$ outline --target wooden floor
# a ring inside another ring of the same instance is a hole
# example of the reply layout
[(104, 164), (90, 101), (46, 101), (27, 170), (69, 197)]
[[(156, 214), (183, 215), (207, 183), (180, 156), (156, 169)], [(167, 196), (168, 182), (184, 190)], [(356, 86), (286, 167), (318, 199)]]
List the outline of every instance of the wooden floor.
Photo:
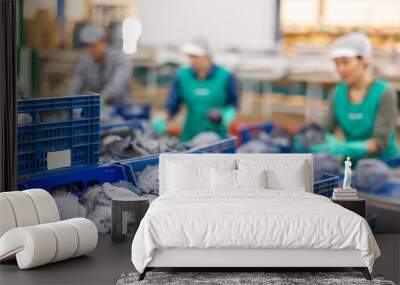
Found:
[[(121, 274), (125, 272), (133, 272), (134, 268), (131, 262), (130, 255), (131, 239), (120, 243), (112, 242), (109, 235), (101, 235), (96, 250), (87, 256), (80, 257), (28, 270), (19, 270), (15, 262), (4, 263), (0, 265), (0, 285), (19, 284), (97, 284), (115, 284)], [(383, 274), (385, 278), (393, 281), (398, 284), (400, 283), (400, 235), (377, 235), (376, 239), (382, 252), (382, 256), (376, 261), (374, 272)]]

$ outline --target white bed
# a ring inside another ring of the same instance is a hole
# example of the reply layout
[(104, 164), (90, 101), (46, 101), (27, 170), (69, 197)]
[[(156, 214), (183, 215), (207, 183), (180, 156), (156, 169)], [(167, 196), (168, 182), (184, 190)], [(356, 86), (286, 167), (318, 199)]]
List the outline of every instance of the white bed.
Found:
[[(160, 183), (160, 197), (154, 201), (143, 219), (133, 241), (132, 248), (132, 261), (137, 270), (142, 273), (140, 279), (144, 278), (146, 271), (156, 267), (333, 267), (354, 267), (362, 270), (366, 278), (370, 278), (374, 260), (381, 254), (367, 223), (363, 218), (321, 196), (312, 194), (312, 156), (307, 154), (286, 155), (264, 154), (251, 155), (242, 154), (163, 154), (160, 157), (159, 173)], [(189, 178), (183, 168), (177, 168), (177, 164), (187, 168), (209, 166), (218, 167), (231, 163), (235, 169), (256, 170), (261, 167), (270, 172), (267, 180), (273, 190), (260, 188), (245, 188), (232, 191), (217, 191), (204, 188), (201, 172), (193, 181), (193, 189), (181, 189), (177, 191), (171, 188), (183, 186), (173, 183)]]

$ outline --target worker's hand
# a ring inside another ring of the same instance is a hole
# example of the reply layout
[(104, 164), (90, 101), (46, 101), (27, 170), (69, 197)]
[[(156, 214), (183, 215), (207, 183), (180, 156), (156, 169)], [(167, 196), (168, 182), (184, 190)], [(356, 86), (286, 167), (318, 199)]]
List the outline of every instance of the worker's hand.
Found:
[(110, 98), (106, 96), (102, 96), (103, 100), (106, 105), (111, 105), (112, 102), (111, 102)]
[(157, 134), (162, 134), (166, 132), (167, 128), (167, 121), (169, 117), (168, 114), (164, 113), (160, 113), (156, 115), (151, 119), (151, 124), (154, 130)]
[(294, 148), (296, 152), (301, 153), (307, 152), (316, 153), (321, 152), (330, 153), (332, 154), (337, 147), (339, 142), (332, 134), (326, 132), (325, 137), (325, 143), (316, 145), (314, 145), (305, 149), (303, 147), (301, 135), (297, 134), (294, 138)]
[(214, 123), (218, 125), (220, 125), (222, 122), (223, 118), (220, 110), (216, 108), (214, 108), (207, 112), (207, 116), (208, 120), (209, 120)]
[(106, 106), (106, 104), (104, 100), (103, 96), (100, 96), (100, 111), (102, 111)]
[(315, 145), (310, 147), (310, 152), (313, 153), (321, 152), (328, 153), (335, 156), (340, 155), (342, 154), (343, 150), (343, 145), (341, 141), (336, 138), (333, 134), (327, 133), (326, 132), (325, 137), (326, 142), (323, 144)]
[(111, 105), (111, 102), (109, 98), (105, 96), (100, 96), (100, 110), (102, 110), (108, 106)]
[(296, 136), (295, 134), (294, 141), (294, 148), (297, 153), (301, 153), (305, 152), (303, 147), (302, 144), (301, 138), (299, 134), (297, 134)]
[(326, 143), (318, 145), (312, 146), (310, 149), (311, 152), (323, 152), (328, 153), (334, 156), (346, 157), (348, 156), (355, 159), (359, 159), (365, 157), (368, 153), (368, 141), (348, 141), (342, 142), (333, 135), (328, 133), (325, 135)]

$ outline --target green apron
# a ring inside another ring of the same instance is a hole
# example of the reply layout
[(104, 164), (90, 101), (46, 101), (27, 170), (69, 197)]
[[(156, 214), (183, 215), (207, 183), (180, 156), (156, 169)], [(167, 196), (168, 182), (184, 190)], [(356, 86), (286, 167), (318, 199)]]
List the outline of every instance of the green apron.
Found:
[[(375, 80), (369, 88), (366, 96), (362, 102), (358, 104), (351, 103), (348, 94), (348, 85), (343, 83), (337, 84), (335, 92), (334, 102), (333, 104), (336, 120), (341, 127), (347, 141), (358, 141), (370, 139), (373, 135), (376, 118), (380, 102), (388, 85), (387, 81)], [(389, 146), (380, 152), (376, 157), (383, 159), (395, 156), (399, 154), (399, 150), (396, 143), (395, 130), (394, 127), (390, 133)]]
[(217, 66), (213, 75), (209, 78), (203, 80), (197, 79), (193, 74), (191, 67), (179, 69), (178, 73), (179, 85), (181, 89), (182, 98), (182, 102), (186, 104), (187, 108), (187, 113), (181, 137), (181, 141), (185, 142), (191, 139), (198, 134), (205, 131), (214, 131), (221, 137), (225, 137), (227, 134), (227, 126), (223, 124), (218, 125), (212, 122), (207, 119), (207, 112), (213, 108), (219, 108), (222, 112), (223, 110), (230, 107), (226, 105), (227, 99), (227, 81), (229, 77), (229, 72), (224, 68)]

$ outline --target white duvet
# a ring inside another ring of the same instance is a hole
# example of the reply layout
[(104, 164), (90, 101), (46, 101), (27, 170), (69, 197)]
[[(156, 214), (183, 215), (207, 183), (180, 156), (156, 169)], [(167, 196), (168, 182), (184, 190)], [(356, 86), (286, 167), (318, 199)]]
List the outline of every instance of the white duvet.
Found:
[(312, 249), (359, 249), (367, 267), (372, 271), (374, 260), (380, 256), (380, 251), (366, 221), (358, 215), (334, 203), (322, 196), (304, 192), (267, 190), (263, 189), (249, 189), (222, 194), (218, 196), (205, 194), (199, 195), (197, 191), (174, 192), (165, 194), (154, 201), (141, 222), (132, 244), (132, 261), (136, 269), (141, 273), (152, 258), (155, 249), (176, 248), (237, 248)]

